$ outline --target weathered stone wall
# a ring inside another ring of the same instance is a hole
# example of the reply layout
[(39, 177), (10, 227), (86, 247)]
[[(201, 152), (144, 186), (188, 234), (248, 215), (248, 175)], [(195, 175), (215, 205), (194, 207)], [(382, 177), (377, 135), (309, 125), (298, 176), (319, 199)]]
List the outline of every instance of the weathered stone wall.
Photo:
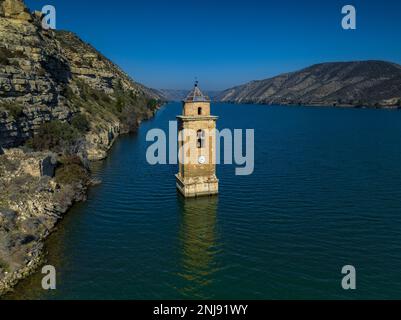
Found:
[[(184, 178), (189, 177), (206, 176), (215, 175), (216, 161), (216, 135), (215, 137), (216, 119), (209, 117), (194, 117), (190, 118), (184, 117), (180, 119), (179, 130), (188, 130), (187, 133), (193, 133), (186, 137), (185, 143), (191, 146), (185, 156), (187, 165), (180, 166), (181, 174)], [(203, 148), (197, 148), (197, 138), (196, 134), (198, 130), (204, 130), (205, 134), (204, 144)], [(198, 162), (200, 156), (205, 156), (206, 161), (203, 165)]]
[(197, 102), (193, 103), (185, 103), (183, 109), (183, 115), (186, 116), (198, 116), (198, 109), (201, 108), (201, 115), (205, 116), (209, 116), (210, 114), (210, 103), (206, 102)]

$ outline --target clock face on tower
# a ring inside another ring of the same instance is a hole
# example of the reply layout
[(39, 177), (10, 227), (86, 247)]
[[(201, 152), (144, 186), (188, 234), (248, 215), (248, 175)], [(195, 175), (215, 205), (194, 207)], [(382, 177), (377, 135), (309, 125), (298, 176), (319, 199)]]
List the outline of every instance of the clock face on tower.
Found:
[(206, 160), (205, 156), (200, 156), (198, 159), (198, 163), (201, 164), (205, 164)]

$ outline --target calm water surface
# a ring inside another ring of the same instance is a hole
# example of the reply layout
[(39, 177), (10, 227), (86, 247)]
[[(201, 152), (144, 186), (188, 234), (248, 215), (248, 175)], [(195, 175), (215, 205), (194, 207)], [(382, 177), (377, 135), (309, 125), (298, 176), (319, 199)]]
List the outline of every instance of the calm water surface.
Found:
[[(293, 107), (278, 107), (214, 104), (213, 113), (219, 116), (218, 128), (255, 128), (255, 173), (245, 177), (235, 176), (235, 166), (218, 166), (221, 194), (217, 197), (185, 201), (176, 192), (174, 175), (177, 171), (176, 165), (149, 166), (144, 155), (148, 144), (144, 138), (150, 128), (168, 128), (168, 122), (181, 112), (181, 104), (168, 104), (150, 121), (143, 124), (137, 135), (119, 138), (106, 161), (93, 164), (93, 171), (104, 183), (91, 189), (88, 201), (74, 207), (48, 242), (49, 260), (58, 270), (58, 289), (51, 293), (40, 290), (41, 275), (37, 274), (21, 284), (10, 298), (62, 299), (302, 299), (401, 298), (401, 112), (395, 111)], [(348, 263), (357, 267), (357, 290), (353, 292), (341, 290), (341, 267)]]

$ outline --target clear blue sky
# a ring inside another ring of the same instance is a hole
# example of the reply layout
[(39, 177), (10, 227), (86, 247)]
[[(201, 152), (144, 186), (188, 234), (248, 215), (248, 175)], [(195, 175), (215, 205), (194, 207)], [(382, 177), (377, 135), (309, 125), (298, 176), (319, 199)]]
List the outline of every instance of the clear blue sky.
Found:
[[(191, 87), (196, 76), (203, 88), (210, 90), (223, 89), (252, 80), (266, 78), (284, 72), (293, 71), (318, 62), (375, 59), (386, 60), (401, 63), (401, 1), (391, 0), (360, 0), (356, 1), (320, 0), (281, 0), (277, 1), (261, 0), (208, 0), (188, 1), (166, 0), (161, 1), (143, 0), (25, 0), (31, 10), (40, 9), (45, 4), (53, 4), (57, 10), (57, 28), (75, 32), (120, 66), (137, 81), (153, 88), (186, 89)], [(354, 4), (357, 10), (357, 31), (344, 31), (341, 27), (341, 7), (347, 4)]]

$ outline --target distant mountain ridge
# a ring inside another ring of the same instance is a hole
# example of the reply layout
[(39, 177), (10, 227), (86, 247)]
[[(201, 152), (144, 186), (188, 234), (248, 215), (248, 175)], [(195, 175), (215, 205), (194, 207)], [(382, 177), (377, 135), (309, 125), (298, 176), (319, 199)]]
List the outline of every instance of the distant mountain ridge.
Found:
[(317, 64), (296, 72), (287, 73), (271, 78), (252, 82), (222, 91), (215, 99), (222, 102), (271, 104), (298, 105), (347, 106), (380, 106), (384, 107), (401, 106), (401, 66), (392, 62), (372, 61), (338, 62)]

